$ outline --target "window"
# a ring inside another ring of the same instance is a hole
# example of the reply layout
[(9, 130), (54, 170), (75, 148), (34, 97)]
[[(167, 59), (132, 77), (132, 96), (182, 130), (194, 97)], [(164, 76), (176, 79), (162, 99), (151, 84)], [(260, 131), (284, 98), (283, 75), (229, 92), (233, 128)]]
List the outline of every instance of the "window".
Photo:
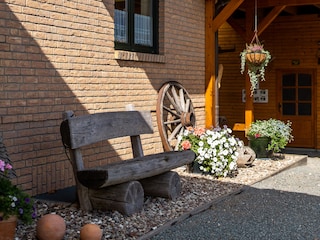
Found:
[(158, 0), (115, 0), (115, 12), (114, 16), (115, 28), (115, 49), (133, 51), (137, 52), (152, 53), (158, 53)]

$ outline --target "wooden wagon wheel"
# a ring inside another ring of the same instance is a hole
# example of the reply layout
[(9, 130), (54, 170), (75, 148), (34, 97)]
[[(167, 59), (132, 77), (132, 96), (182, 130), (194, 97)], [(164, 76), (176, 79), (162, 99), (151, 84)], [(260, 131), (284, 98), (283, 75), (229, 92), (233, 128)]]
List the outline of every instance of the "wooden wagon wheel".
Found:
[(183, 133), (185, 127), (190, 126), (195, 126), (195, 115), (193, 106), (190, 98), (186, 90), (182, 85), (177, 82), (172, 81), (164, 84), (159, 91), (156, 110), (157, 116), (157, 121), (159, 132), (162, 142), (165, 151), (169, 151), (178, 150), (178, 135)]

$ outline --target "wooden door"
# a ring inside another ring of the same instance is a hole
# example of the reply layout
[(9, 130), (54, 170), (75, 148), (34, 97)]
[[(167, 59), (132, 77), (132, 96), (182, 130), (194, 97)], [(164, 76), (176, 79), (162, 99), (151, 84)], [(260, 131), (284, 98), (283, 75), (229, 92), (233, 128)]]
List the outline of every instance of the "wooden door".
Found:
[(290, 70), (286, 71), (279, 71), (277, 75), (278, 91), (278, 118), (285, 121), (289, 119), (292, 123), (294, 141), (287, 146), (290, 147), (294, 147), (315, 148), (315, 78), (315, 74), (313, 70)]

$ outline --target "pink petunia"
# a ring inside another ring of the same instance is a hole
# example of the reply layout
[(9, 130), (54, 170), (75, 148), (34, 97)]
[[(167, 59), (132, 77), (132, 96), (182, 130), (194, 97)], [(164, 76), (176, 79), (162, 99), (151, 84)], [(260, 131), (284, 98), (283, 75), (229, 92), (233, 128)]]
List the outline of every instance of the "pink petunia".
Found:
[(12, 169), (12, 164), (11, 166), (8, 162), (5, 166), (5, 169), (9, 170)]
[(5, 170), (5, 165), (6, 165), (4, 161), (2, 160), (0, 160), (0, 170), (3, 171)]
[(194, 128), (194, 135), (199, 136), (203, 135), (205, 132), (205, 128), (199, 127), (198, 128)]
[(191, 148), (191, 144), (188, 140), (184, 140), (181, 144), (181, 145), (183, 149), (183, 150), (187, 150)]

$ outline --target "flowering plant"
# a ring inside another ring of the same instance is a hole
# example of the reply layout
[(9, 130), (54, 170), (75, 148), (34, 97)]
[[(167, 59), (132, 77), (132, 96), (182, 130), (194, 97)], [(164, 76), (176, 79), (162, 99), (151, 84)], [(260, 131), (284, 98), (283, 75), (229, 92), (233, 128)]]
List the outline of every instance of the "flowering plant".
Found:
[[(268, 64), (271, 58), (271, 55), (269, 51), (265, 50), (262, 44), (258, 43), (249, 43), (251, 44), (246, 44), (246, 48), (240, 53), (241, 60), (241, 64), (240, 71), (242, 75), (245, 69), (245, 64), (247, 64), (248, 68), (248, 74), (250, 79), (251, 85), (251, 95), (253, 95), (253, 93), (257, 86), (259, 79), (262, 81), (265, 81), (265, 68)], [(262, 53), (259, 58), (254, 54), (254, 58), (249, 57), (251, 53)]]
[(267, 150), (271, 150), (274, 152), (279, 152), (289, 143), (294, 140), (294, 138), (292, 134), (292, 130), (291, 125), (293, 124), (289, 121), (285, 122), (275, 119), (270, 118), (269, 120), (257, 120), (251, 124), (251, 125), (247, 133), (248, 137), (252, 137), (256, 138), (263, 137), (269, 137), (271, 141), (268, 145), (268, 146)]
[(32, 222), (32, 219), (36, 217), (36, 213), (33, 201), (28, 194), (24, 192), (19, 188), (17, 186), (13, 185), (9, 178), (12, 170), (13, 172), (12, 166), (10, 163), (0, 159), (0, 221), (8, 218), (13, 215), (18, 217), (21, 221), (28, 224)]
[(199, 165), (199, 167), (202, 172), (210, 174), (217, 177), (225, 177), (230, 174), (237, 169), (237, 165), (238, 147), (241, 147), (242, 143), (237, 139), (231, 135), (232, 131), (225, 126), (224, 128), (218, 128), (210, 129), (187, 127), (182, 136), (180, 134), (178, 137), (180, 150), (186, 150), (191, 149), (196, 155), (195, 163), (196, 161)]

